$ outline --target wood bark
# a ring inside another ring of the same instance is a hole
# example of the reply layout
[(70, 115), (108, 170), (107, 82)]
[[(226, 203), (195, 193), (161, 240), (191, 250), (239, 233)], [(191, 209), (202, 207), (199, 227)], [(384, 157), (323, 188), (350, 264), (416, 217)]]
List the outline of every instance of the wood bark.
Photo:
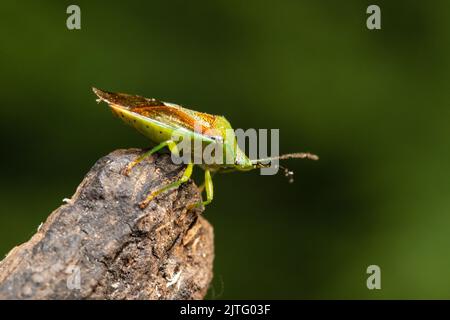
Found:
[(139, 203), (152, 191), (181, 177), (185, 166), (174, 165), (167, 154), (151, 156), (135, 167), (128, 176), (122, 174), (123, 168), (143, 151), (136, 149), (115, 151), (97, 161), (78, 187), (74, 195), (52, 213), (29, 241), (11, 250), (4, 260), (0, 262), (0, 299), (203, 299), (213, 276), (212, 269), (214, 255), (213, 228), (201, 215), (203, 208), (188, 209), (190, 205), (201, 200), (199, 190), (192, 181), (158, 196), (144, 209), (139, 208)]

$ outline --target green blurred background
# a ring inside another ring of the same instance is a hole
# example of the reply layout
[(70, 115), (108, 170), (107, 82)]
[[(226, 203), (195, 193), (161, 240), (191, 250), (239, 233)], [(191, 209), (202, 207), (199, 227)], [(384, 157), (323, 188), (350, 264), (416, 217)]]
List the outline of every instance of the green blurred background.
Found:
[[(261, 176), (256, 172), (215, 176), (215, 200), (204, 213), (215, 228), (215, 277), (208, 298), (310, 298), (450, 298), (450, 183), (449, 112), (450, 30), (450, 1), (237, 1), (128, 1), (119, 4), (108, 1), (4, 1), (0, 4), (0, 70), (1, 118), (0, 254), (5, 254), (14, 246), (29, 239), (37, 227), (64, 198), (72, 195), (81, 179), (97, 159), (115, 149), (149, 146), (145, 139), (113, 117), (104, 104), (97, 105), (90, 86), (116, 91), (139, 94), (185, 105), (204, 112), (226, 115), (235, 128), (280, 128), (281, 152), (310, 151), (320, 155), (320, 162), (291, 160), (284, 163), (296, 173), (295, 184), (288, 184), (284, 176)], [(382, 30), (371, 31), (366, 28), (366, 9), (369, 4), (379, 4), (382, 12)], [(66, 8), (70, 3), (81, 6), (81, 31), (69, 31), (66, 27)], [(372, 264), (380, 265), (382, 274), (382, 290), (366, 289), (366, 267)]]

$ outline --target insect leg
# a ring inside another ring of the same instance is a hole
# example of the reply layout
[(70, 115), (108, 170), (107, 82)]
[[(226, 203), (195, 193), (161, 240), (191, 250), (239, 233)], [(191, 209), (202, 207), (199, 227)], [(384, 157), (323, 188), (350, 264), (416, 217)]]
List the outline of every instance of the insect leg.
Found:
[[(206, 181), (206, 177), (205, 178), (205, 180), (198, 188), (200, 192), (201, 194), (205, 188)], [(212, 178), (217, 172), (217, 171), (213, 171), (210, 175), (210, 179), (212, 182)], [(205, 177), (206, 175), (206, 173), (205, 171)]]
[(213, 201), (213, 184), (211, 175), (209, 170), (205, 170), (205, 185), (207, 200), (202, 202), (203, 205), (205, 206)]
[[(134, 166), (135, 166), (147, 157), (158, 151), (166, 146), (172, 145), (170, 144), (175, 142), (169, 140), (169, 141), (165, 141), (156, 146), (150, 150), (145, 152), (138, 157), (127, 165), (123, 172), (125, 175), (129, 175), (129, 174)], [(170, 146), (169, 149), (171, 148)]]
[(179, 151), (177, 145), (174, 141), (170, 140), (169, 140), (167, 141), (166, 142), (168, 147), (171, 153), (177, 155), (175, 156), (179, 156)]
[[(190, 209), (201, 206), (201, 205), (205, 206), (213, 201), (213, 187), (212, 176), (209, 170), (205, 170), (205, 180), (201, 187), (205, 188), (206, 190), (207, 201), (201, 201), (192, 205), (191, 205), (187, 208)], [(213, 172), (213, 176), (214, 174), (216, 172)]]
[(173, 188), (175, 188), (188, 181), (192, 173), (194, 164), (193, 163), (189, 163), (186, 168), (184, 172), (182, 177), (178, 180), (160, 188), (160, 189), (154, 191), (143, 201), (139, 204), (140, 208), (144, 209), (154, 198), (160, 194)]

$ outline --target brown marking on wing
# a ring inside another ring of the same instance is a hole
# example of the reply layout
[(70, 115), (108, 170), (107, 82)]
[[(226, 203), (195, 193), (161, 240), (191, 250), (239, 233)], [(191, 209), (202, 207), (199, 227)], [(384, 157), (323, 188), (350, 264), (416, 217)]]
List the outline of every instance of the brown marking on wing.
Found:
[(99, 100), (102, 100), (110, 104), (116, 105), (127, 109), (140, 107), (147, 106), (154, 106), (163, 105), (163, 102), (156, 99), (152, 99), (143, 97), (137, 95), (133, 95), (122, 93), (116, 93), (105, 91), (95, 88), (93, 88), (94, 93), (99, 97)]
[(201, 118), (202, 118), (202, 120), (209, 124), (210, 127), (214, 127), (214, 126), (216, 119), (217, 116), (206, 113), (198, 112), (194, 111), (197, 116)]
[(115, 93), (93, 88), (94, 93), (99, 97), (99, 101), (103, 100), (109, 104), (121, 108), (140, 114), (146, 117), (170, 124), (172, 123), (185, 128), (211, 137), (220, 136), (220, 132), (214, 129), (217, 116), (188, 109), (175, 105), (170, 105), (156, 99), (151, 99), (136, 95), (132, 95), (121, 93)]
[(153, 118), (157, 120), (168, 121), (166, 120), (193, 131), (195, 130), (202, 134), (211, 135), (211, 129), (214, 128), (214, 124), (216, 117), (213, 115), (197, 112), (192, 110), (186, 111), (179, 107), (166, 105), (161, 105), (157, 106), (149, 106), (133, 108), (130, 110), (146, 117)]

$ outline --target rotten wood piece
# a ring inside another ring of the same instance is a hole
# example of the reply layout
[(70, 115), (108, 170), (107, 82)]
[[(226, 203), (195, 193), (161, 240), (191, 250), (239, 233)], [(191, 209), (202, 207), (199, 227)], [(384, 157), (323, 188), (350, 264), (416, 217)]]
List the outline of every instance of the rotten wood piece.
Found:
[(200, 200), (199, 190), (192, 181), (159, 196), (145, 209), (140, 209), (139, 204), (151, 191), (182, 176), (184, 167), (172, 163), (169, 154), (155, 154), (136, 166), (128, 177), (122, 174), (123, 168), (143, 151), (136, 149), (115, 151), (97, 161), (81, 183), (73, 197), (53, 212), (29, 241), (11, 250), (4, 260), (0, 262), (0, 299), (203, 299), (213, 276), (212, 269), (214, 255), (213, 228), (201, 215), (203, 208), (186, 209)]

